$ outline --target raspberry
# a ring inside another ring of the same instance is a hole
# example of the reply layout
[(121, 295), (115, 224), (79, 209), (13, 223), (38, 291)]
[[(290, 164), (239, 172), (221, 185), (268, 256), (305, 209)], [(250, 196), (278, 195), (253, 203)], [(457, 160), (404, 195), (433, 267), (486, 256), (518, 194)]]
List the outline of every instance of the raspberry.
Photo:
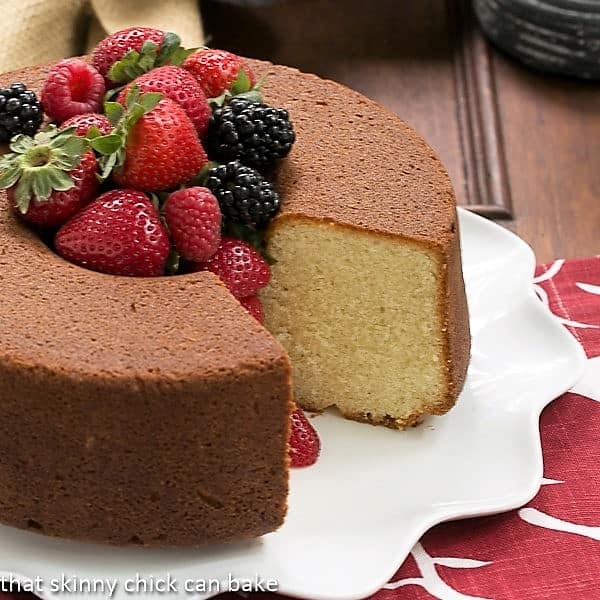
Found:
[(103, 77), (95, 68), (79, 59), (67, 59), (59, 62), (49, 71), (41, 91), (42, 104), (47, 115), (54, 121), (62, 122), (73, 116), (85, 113), (94, 113), (99, 111), (105, 90)]
[(259, 323), (264, 324), (264, 316), (261, 302), (258, 296), (255, 295), (239, 299), (239, 301), (242, 305)]
[(95, 113), (84, 113), (86, 114), (76, 115), (68, 119), (62, 124), (61, 129), (64, 129), (68, 127), (76, 127), (75, 134), (79, 136), (85, 137), (91, 127), (94, 126), (98, 129), (101, 135), (108, 135), (112, 130), (112, 126), (108, 118), (103, 115)]
[(181, 256), (188, 260), (198, 262), (206, 261), (217, 251), (221, 238), (221, 214), (218, 203), (213, 195), (207, 188), (199, 187), (183, 188), (170, 194), (164, 208), (164, 215), (175, 247)]
[(238, 161), (233, 161), (226, 164), (220, 165), (209, 170), (206, 185), (215, 195), (219, 203), (224, 219), (229, 222), (260, 227), (265, 226), (280, 209), (280, 199), (272, 184), (266, 180), (254, 169), (244, 166)]
[(267, 284), (270, 278), (270, 267), (261, 255), (248, 243), (234, 238), (223, 237), (217, 251), (208, 261), (196, 265), (193, 270), (207, 270), (213, 272), (219, 277), (237, 299), (253, 295)]
[(43, 119), (43, 114), (42, 107), (34, 92), (27, 89), (23, 83), (19, 82), (15, 82), (9, 87), (4, 89), (0, 89), (0, 142), (7, 142), (14, 136), (21, 133), (32, 136), (36, 133)]
[(291, 431), (289, 445), (289, 452), (292, 467), (302, 467), (309, 466), (315, 463), (319, 455), (320, 449), (320, 441), (317, 433), (300, 408), (296, 408), (291, 415)]
[(273, 108), (264, 104), (241, 98), (233, 98), (227, 106), (215, 109), (209, 124), (207, 139), (207, 150), (210, 158), (222, 162), (239, 159), (244, 165), (260, 168), (271, 166), (278, 160), (288, 155), (295, 140), (295, 135), (287, 110)]
[(182, 66), (192, 74), (198, 81), (207, 97), (218, 97), (226, 90), (230, 90), (240, 75), (241, 70), (246, 77), (246, 85), (243, 89), (235, 90), (236, 93), (248, 91), (255, 83), (256, 78), (249, 66), (238, 56), (228, 51), (205, 48), (187, 57)]

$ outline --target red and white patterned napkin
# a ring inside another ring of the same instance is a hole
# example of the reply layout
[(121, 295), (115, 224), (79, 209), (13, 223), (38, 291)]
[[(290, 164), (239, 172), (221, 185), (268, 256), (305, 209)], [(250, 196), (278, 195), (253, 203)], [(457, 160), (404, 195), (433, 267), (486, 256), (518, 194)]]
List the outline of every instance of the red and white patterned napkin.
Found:
[[(426, 533), (394, 576), (371, 600), (600, 600), (600, 256), (586, 259), (557, 261), (537, 268), (534, 283), (539, 297), (561, 321), (584, 347), (588, 360), (584, 377), (568, 392), (549, 405), (541, 416), (541, 428), (545, 476), (541, 490), (532, 501), (520, 509), (498, 515), (440, 524)], [(230, 593), (219, 596), (219, 600), (239, 600), (240, 595)], [(261, 594), (263, 600), (282, 598), (273, 594)]]
[(445, 523), (431, 529), (413, 549), (411, 554), (389, 583), (371, 598), (378, 600), (600, 600), (600, 256), (587, 259), (561, 260), (537, 267), (534, 281), (537, 294), (583, 346), (588, 358), (584, 377), (568, 392), (549, 405), (543, 412), (540, 423), (545, 476), (541, 490), (533, 500), (520, 509), (494, 516)]

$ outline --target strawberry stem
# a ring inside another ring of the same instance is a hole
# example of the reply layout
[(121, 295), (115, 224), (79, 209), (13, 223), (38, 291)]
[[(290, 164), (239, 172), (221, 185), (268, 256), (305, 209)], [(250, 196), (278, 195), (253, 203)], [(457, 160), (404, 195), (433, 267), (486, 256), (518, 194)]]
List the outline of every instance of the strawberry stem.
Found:
[(117, 84), (125, 84), (156, 67), (163, 66), (168, 64), (180, 66), (189, 55), (197, 50), (196, 48), (187, 49), (182, 47), (180, 37), (171, 32), (166, 32), (163, 40), (160, 46), (148, 40), (144, 42), (140, 50), (130, 50), (118, 61), (113, 64), (107, 74), (108, 79)]
[(100, 156), (99, 160), (100, 170), (99, 178), (101, 182), (106, 180), (112, 171), (121, 169), (126, 159), (126, 148), (127, 138), (133, 126), (143, 115), (151, 111), (163, 99), (163, 94), (155, 92), (141, 94), (138, 85), (132, 85), (125, 98), (125, 109), (119, 102), (107, 102), (104, 106), (104, 112), (113, 126), (113, 130), (107, 135), (91, 137), (90, 145)]
[(17, 206), (22, 214), (27, 213), (32, 199), (42, 202), (48, 200), (53, 191), (66, 191), (75, 185), (69, 173), (80, 163), (83, 154), (89, 149), (89, 141), (85, 138), (74, 135), (75, 128), (58, 129), (51, 125), (33, 137), (22, 134), (14, 137), (10, 145), (12, 152), (0, 158), (0, 190), (16, 186), (15, 195)]
[(266, 75), (256, 82), (254, 86), (250, 87), (250, 80), (245, 71), (241, 69), (237, 78), (232, 85), (230, 90), (224, 90), (220, 96), (216, 97), (208, 98), (207, 101), (213, 110), (224, 106), (230, 102), (233, 98), (242, 98), (252, 102), (263, 103), (263, 97), (260, 91), (266, 79)]

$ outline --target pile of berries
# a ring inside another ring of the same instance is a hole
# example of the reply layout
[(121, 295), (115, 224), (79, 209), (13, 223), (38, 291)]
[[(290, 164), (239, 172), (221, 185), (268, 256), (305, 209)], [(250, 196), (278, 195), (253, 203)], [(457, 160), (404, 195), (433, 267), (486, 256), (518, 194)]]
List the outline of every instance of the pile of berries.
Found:
[[(181, 48), (177, 35), (150, 28), (134, 27), (113, 34), (96, 45), (89, 62), (75, 58), (59, 61), (49, 71), (38, 97), (20, 81), (0, 92), (0, 139), (11, 142), (12, 153), (0, 159), (0, 188), (5, 188), (18, 215), (38, 228), (54, 229), (54, 248), (61, 256), (81, 266), (104, 273), (145, 277), (208, 269), (218, 275), (255, 317), (262, 321), (262, 311), (256, 293), (270, 280), (270, 266), (261, 253), (260, 234), (280, 208), (279, 195), (257, 169), (271, 166), (289, 153), (295, 136), (286, 111), (261, 104), (255, 74), (242, 58), (225, 51), (205, 48), (195, 52)], [(38, 132), (45, 113), (50, 125)]]
[[(5, 189), (13, 209), (22, 219), (44, 232), (44, 239), (52, 239), (55, 252), (77, 265), (107, 274), (150, 277), (186, 272), (209, 271), (217, 275), (246, 309), (261, 323), (264, 319), (257, 292), (270, 281), (270, 266), (264, 255), (262, 232), (280, 208), (280, 197), (263, 173), (290, 152), (295, 136), (287, 110), (262, 104), (258, 81), (249, 65), (240, 57), (225, 51), (204, 48), (197, 51), (183, 49), (177, 35), (150, 28), (134, 27), (116, 33), (101, 41), (92, 52), (91, 62), (76, 58), (59, 61), (50, 69), (38, 97), (20, 81), (0, 91), (0, 141), (10, 141), (10, 153), (0, 157), (0, 189)], [(48, 124), (40, 130), (45, 115)]]

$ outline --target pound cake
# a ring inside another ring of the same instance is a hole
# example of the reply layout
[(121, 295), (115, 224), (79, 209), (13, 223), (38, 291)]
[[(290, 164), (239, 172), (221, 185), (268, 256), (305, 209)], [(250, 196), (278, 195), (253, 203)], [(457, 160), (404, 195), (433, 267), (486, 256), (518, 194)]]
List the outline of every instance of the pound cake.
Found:
[[(266, 79), (261, 91), (266, 104), (285, 107), (293, 121), (296, 143), (269, 174), (282, 206), (265, 231), (268, 254), (274, 258), (268, 283), (260, 292), (265, 328), (243, 306), (261, 306), (255, 295), (250, 303), (207, 267), (168, 277), (124, 277), (104, 272), (90, 263), (72, 264), (53, 251), (51, 242), (20, 219), (9, 191), (0, 190), (0, 296), (4, 299), (0, 317), (0, 523), (54, 536), (121, 545), (183, 547), (255, 537), (277, 529), (283, 522), (287, 506), (290, 424), (294, 403), (315, 412), (335, 405), (344, 417), (400, 429), (417, 422), (425, 414), (442, 414), (453, 406), (463, 384), (469, 357), (468, 317), (462, 277), (455, 201), (448, 175), (432, 150), (402, 121), (373, 102), (337, 84), (285, 67), (248, 59), (248, 71)], [(18, 81), (38, 95), (54, 65), (44, 65), (0, 76), (0, 89)], [(99, 197), (62, 226), (67, 227), (103, 198)]]
[(401, 429), (415, 423), (424, 414), (442, 414), (452, 407), (463, 384), (469, 358), (470, 340), (467, 309), (462, 274), (455, 199), (449, 177), (433, 151), (404, 122), (366, 98), (335, 83), (275, 66), (267, 71), (266, 97), (290, 109), (299, 135), (289, 160), (281, 164), (275, 181), (283, 199), (283, 211), (273, 220), (268, 236), (269, 250), (277, 260), (270, 283), (262, 292), (267, 328), (279, 339), (288, 352), (293, 365), (295, 401), (303, 408), (318, 411), (334, 405), (348, 418)]

